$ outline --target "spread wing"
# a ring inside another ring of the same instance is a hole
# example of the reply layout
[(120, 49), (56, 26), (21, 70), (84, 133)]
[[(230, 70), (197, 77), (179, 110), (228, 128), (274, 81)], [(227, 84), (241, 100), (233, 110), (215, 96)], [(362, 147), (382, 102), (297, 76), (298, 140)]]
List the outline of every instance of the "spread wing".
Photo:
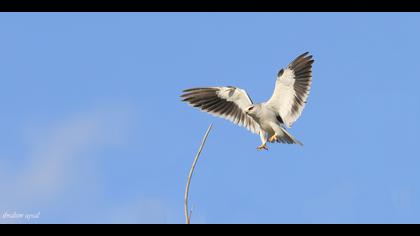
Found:
[(253, 104), (245, 90), (229, 86), (230, 87), (217, 87), (195, 88), (184, 90), (182, 96), (181, 94), (182, 101), (188, 102), (191, 105), (211, 114), (228, 120), (234, 123), (245, 127), (252, 132), (258, 134), (259, 132), (259, 126), (252, 117), (251, 117), (244, 112), (246, 108)]
[(298, 57), (288, 65), (288, 67), (279, 71), (277, 77), (274, 91), (271, 98), (264, 104), (277, 112), (285, 123), (289, 128), (299, 118), (306, 103), (310, 90), (312, 79), (312, 65), (314, 61), (309, 53), (307, 52)]

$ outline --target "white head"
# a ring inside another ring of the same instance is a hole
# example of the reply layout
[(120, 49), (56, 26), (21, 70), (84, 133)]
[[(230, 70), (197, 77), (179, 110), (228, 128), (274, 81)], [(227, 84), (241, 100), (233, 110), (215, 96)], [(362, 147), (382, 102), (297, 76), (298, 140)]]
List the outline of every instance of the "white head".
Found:
[(252, 117), (256, 117), (259, 112), (260, 112), (261, 108), (261, 104), (254, 104), (250, 106), (245, 109), (245, 112), (246, 114), (251, 116)]

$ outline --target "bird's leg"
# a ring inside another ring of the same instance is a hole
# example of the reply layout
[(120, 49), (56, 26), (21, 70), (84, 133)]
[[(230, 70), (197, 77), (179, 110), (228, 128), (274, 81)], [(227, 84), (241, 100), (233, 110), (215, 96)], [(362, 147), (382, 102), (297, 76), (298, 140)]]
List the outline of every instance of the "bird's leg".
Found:
[(278, 137), (278, 135), (283, 133), (283, 132), (280, 125), (278, 123), (272, 122), (271, 121), (270, 125), (274, 132), (274, 133), (269, 139), (270, 143), (278, 141), (277, 135)]
[(263, 150), (261, 149), (268, 150), (268, 147), (266, 145), (267, 140), (266, 135), (266, 133), (262, 131), (260, 131), (260, 137), (262, 144), (256, 148), (259, 150)]
[(268, 150), (268, 146), (267, 148), (266, 143), (264, 143), (257, 147), (257, 150), (263, 150), (261, 149)]
[(271, 143), (275, 141), (277, 141), (277, 139), (276, 134), (274, 134), (269, 138), (269, 142), (271, 142)]

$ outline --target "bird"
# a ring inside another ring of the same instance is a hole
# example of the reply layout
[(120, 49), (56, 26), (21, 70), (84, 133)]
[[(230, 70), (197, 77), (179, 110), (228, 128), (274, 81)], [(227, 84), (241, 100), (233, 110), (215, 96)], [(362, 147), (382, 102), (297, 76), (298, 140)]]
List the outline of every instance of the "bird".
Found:
[(287, 67), (281, 68), (278, 72), (276, 77), (274, 90), (271, 97), (267, 101), (260, 103), (253, 103), (247, 92), (243, 89), (232, 86), (200, 87), (182, 90), (181, 100), (194, 107), (218, 117), (226, 119), (240, 126), (244, 127), (253, 133), (259, 135), (261, 140), (261, 145), (257, 146), (257, 150), (268, 150), (267, 142), (274, 143), (297, 144), (303, 146), (303, 143), (298, 140), (287, 131), (295, 122), (300, 116), (306, 104), (311, 87), (312, 81), (312, 66), (314, 62), (313, 56), (306, 52), (294, 59)]

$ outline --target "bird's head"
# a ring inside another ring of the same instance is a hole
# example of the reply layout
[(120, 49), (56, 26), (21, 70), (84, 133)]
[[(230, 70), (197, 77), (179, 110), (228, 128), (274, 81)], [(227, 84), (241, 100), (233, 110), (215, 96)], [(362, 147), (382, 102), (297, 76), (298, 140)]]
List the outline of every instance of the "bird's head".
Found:
[(252, 105), (248, 107), (245, 110), (245, 112), (247, 115), (254, 116), (256, 115), (259, 109), (259, 106), (257, 105)]

